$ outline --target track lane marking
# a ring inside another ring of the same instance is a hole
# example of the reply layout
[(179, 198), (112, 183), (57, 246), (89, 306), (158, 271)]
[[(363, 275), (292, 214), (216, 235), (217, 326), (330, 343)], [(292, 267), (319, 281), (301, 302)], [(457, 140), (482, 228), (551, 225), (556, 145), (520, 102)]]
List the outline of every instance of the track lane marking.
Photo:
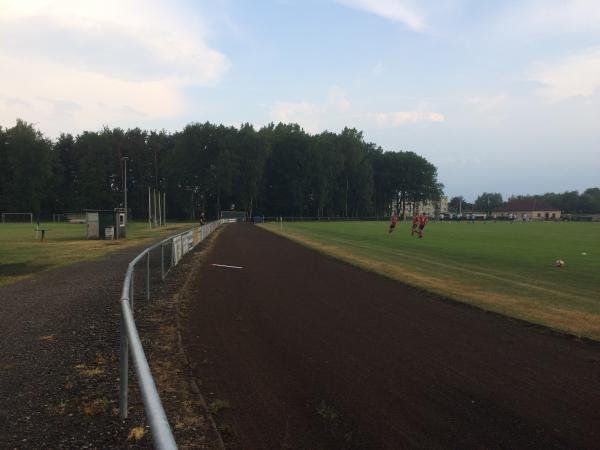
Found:
[(225, 265), (221, 264), (217, 264), (213, 263), (212, 266), (225, 268), (238, 269), (243, 269), (243, 267), (239, 266)]

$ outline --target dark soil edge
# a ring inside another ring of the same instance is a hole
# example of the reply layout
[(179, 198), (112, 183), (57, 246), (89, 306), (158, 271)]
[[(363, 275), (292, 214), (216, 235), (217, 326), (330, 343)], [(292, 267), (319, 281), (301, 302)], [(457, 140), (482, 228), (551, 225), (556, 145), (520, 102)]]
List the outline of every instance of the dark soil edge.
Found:
[(294, 239), (265, 227), (260, 228), (278, 237), (301, 245), (309, 250), (322, 256), (336, 261), (342, 264), (362, 270), (401, 284), (407, 288), (411, 289), (418, 293), (427, 295), (437, 299), (463, 308), (476, 310), (506, 320), (511, 321), (524, 328), (530, 328), (546, 334), (573, 341), (586, 343), (591, 346), (600, 347), (600, 340), (595, 340), (586, 336), (581, 336), (545, 325), (528, 321), (524, 319), (510, 316), (494, 311), (486, 309), (482, 307), (444, 294), (440, 292), (429, 290), (427, 288), (398, 279), (386, 274), (355, 264), (350, 261), (311, 246), (299, 239)]

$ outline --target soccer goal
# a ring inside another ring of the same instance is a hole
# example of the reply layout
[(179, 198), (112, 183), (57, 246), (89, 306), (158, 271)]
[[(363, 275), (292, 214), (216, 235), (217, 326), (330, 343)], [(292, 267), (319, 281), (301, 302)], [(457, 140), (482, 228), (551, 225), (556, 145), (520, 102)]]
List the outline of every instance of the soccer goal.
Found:
[(7, 212), (2, 214), (2, 223), (28, 223), (33, 224), (33, 213), (17, 213)]

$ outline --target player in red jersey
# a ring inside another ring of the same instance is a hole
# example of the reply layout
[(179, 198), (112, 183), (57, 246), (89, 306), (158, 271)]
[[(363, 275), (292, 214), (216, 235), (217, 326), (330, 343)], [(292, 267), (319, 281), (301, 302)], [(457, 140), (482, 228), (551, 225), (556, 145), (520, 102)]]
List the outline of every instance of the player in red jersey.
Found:
[(423, 236), (423, 230), (428, 221), (428, 217), (424, 214), (423, 214), (418, 217), (418, 221), (419, 225), (418, 227), (419, 229), (418, 234), (419, 232), (419, 238), (422, 238)]
[(388, 233), (392, 233), (394, 230), (397, 224), (398, 220), (397, 216), (394, 213), (391, 218), (391, 222), (389, 228)]
[(419, 222), (419, 216), (416, 210), (413, 215), (412, 222), (411, 236), (415, 236), (413, 235), (418, 232), (417, 229)]

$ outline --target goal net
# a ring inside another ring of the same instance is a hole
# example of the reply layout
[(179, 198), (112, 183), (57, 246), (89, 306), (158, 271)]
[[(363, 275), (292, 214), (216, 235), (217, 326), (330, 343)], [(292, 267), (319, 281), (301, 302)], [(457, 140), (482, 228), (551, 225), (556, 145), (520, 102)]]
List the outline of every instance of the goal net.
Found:
[(241, 222), (245, 221), (246, 215), (245, 211), (242, 211), (231, 210), (227, 211), (222, 211), (221, 214), (221, 218), (224, 219), (228, 219), (228, 220), (233, 222), (237, 221)]
[(28, 223), (33, 224), (33, 213), (15, 213), (7, 212), (2, 214), (2, 223)]
[(65, 213), (64, 215), (66, 219), (67, 222), (73, 224), (83, 224), (87, 223), (86, 214), (82, 212), (78, 212), (76, 213)]

